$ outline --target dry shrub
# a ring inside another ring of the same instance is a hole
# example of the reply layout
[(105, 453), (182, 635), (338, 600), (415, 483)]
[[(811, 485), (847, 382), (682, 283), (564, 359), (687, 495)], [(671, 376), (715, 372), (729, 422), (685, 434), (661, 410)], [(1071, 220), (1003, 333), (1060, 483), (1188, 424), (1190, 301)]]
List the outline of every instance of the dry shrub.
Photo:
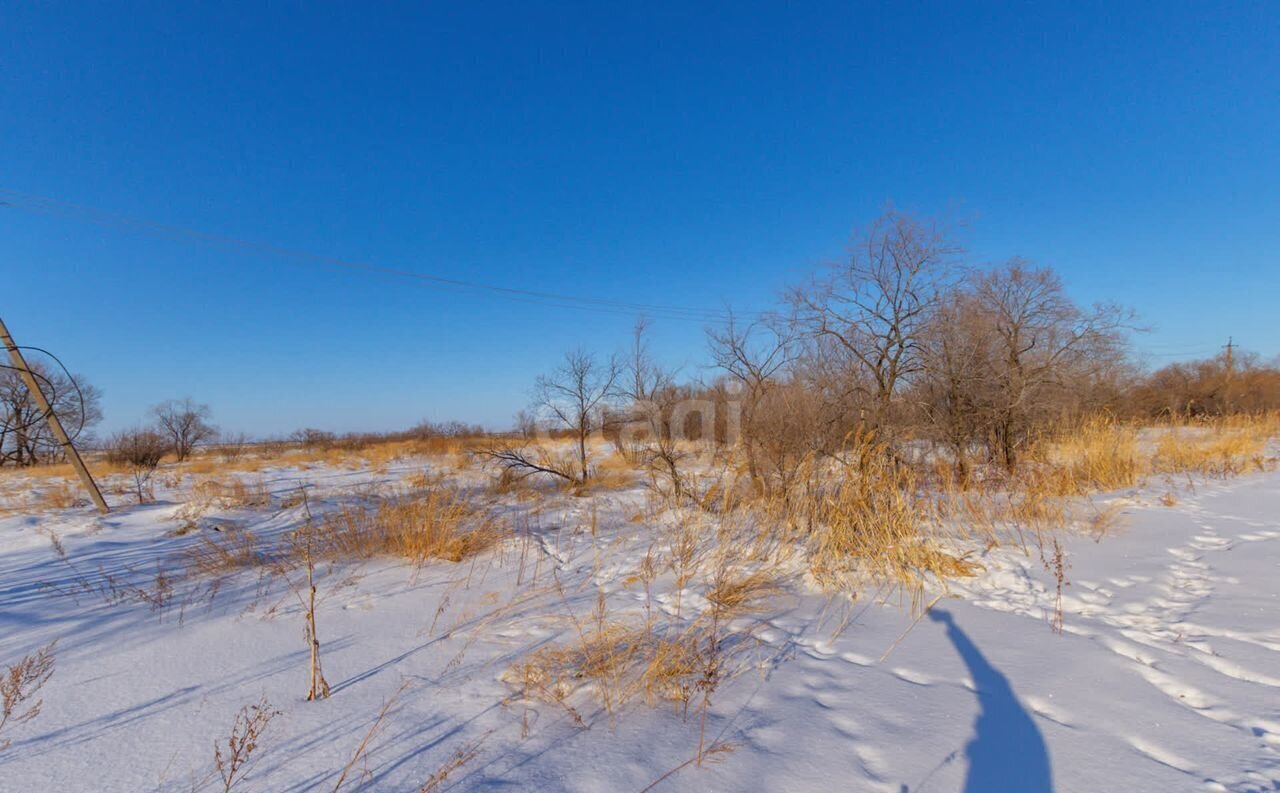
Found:
[(192, 487), (192, 502), (207, 508), (216, 505), (229, 508), (234, 507), (268, 507), (272, 504), (270, 492), (263, 477), (255, 477), (247, 480), (239, 477), (231, 477), (224, 479), (209, 479), (198, 482)]
[(525, 695), (563, 706), (578, 723), (583, 723), (582, 717), (569, 703), (570, 696), (585, 684), (590, 684), (606, 710), (612, 714), (614, 709), (625, 703), (633, 692), (637, 669), (642, 669), (647, 642), (644, 629), (612, 621), (604, 621), (580, 633), (578, 641), (567, 645), (542, 647), (504, 675), (508, 681), (518, 686)]
[(677, 712), (687, 716), (688, 704), (696, 692), (703, 691), (705, 701), (717, 683), (734, 671), (729, 666), (735, 654), (752, 646), (747, 642), (732, 642), (728, 639), (745, 631), (732, 626), (733, 619), (761, 612), (769, 598), (783, 590), (774, 574), (762, 569), (750, 570), (721, 563), (706, 588), (707, 608), (683, 624), (678, 617), (657, 628), (648, 619), (640, 626), (609, 618), (602, 592), (590, 617), (584, 621), (570, 615), (576, 631), (575, 639), (563, 644), (542, 647), (508, 670), (502, 677), (525, 697), (561, 706), (581, 726), (586, 722), (571, 700), (575, 694), (585, 690), (598, 700), (601, 708), (613, 719), (620, 708), (639, 698), (651, 705), (665, 701), (674, 703)]
[(438, 484), (431, 489), (381, 499), (371, 504), (349, 505), (325, 516), (316, 529), (316, 551), (319, 556), (342, 559), (355, 559), (386, 555), (401, 557), (420, 564), (432, 558), (459, 561), (491, 548), (505, 536), (502, 527), (488, 511), (477, 505), (460, 489)]
[[(41, 711), (42, 701), (34, 698), (54, 673), (56, 642), (53, 642), (24, 657), (16, 663), (9, 666), (0, 682), (0, 734), (8, 726), (25, 723), (37, 717)], [(10, 744), (10, 739), (0, 736), (0, 751), (7, 749)]]
[(197, 541), (182, 552), (182, 566), (189, 573), (197, 576), (215, 578), (242, 570), (259, 567), (267, 561), (267, 556), (261, 547), (256, 535), (246, 530), (231, 530), (202, 535)]
[(560, 481), (561, 486), (574, 495), (583, 496), (593, 493), (619, 490), (628, 488), (636, 484), (637, 478), (635, 470), (629, 467), (619, 468), (610, 466), (593, 468), (591, 476), (584, 482)]
[(850, 575), (863, 576), (881, 584), (902, 587), (916, 602), (929, 575), (942, 579), (974, 573), (975, 566), (943, 550), (936, 535), (940, 520), (934, 501), (924, 496), (915, 471), (892, 458), (885, 446), (863, 439), (841, 476), (825, 486), (809, 490), (796, 504), (801, 524), (808, 528), (812, 545), (810, 565), (815, 578), (822, 586), (837, 587), (847, 584)]
[(418, 793), (434, 793), (441, 790), (451, 774), (477, 757), (484, 738), (467, 744), (454, 751), (450, 756), (418, 789)]
[(83, 503), (75, 488), (68, 481), (60, 481), (53, 484), (42, 493), (43, 503), (49, 508), (56, 509), (64, 509), (76, 506)]
[(281, 712), (274, 709), (264, 696), (258, 703), (242, 707), (235, 717), (230, 733), (225, 742), (214, 741), (214, 764), (223, 785), (223, 793), (230, 793), (246, 776), (255, 759), (255, 754), (264, 733), (269, 724)]
[(133, 479), (135, 494), (140, 504), (150, 497), (155, 496), (150, 481), (168, 450), (168, 440), (158, 432), (148, 429), (135, 429), (118, 432), (107, 441), (107, 459), (111, 464), (126, 467)]

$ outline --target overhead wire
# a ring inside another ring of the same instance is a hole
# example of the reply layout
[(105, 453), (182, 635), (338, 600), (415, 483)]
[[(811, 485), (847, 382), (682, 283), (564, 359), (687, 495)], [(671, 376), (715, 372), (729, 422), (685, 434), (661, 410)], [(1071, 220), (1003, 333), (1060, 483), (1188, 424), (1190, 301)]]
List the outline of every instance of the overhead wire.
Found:
[[(313, 253), (150, 220), (52, 198), (0, 187), (0, 203), (35, 213), (208, 247), (230, 249), (250, 254), (287, 260), (295, 264), (335, 271), (357, 272), (403, 281), (411, 281), (434, 288), (472, 294), (488, 294), (513, 302), (527, 303), (554, 308), (563, 308), (633, 316), (640, 314), (657, 319), (708, 323), (725, 321), (736, 313), (728, 310), (611, 299), (477, 282), (420, 271)], [(770, 312), (741, 312), (740, 316), (764, 316)]]

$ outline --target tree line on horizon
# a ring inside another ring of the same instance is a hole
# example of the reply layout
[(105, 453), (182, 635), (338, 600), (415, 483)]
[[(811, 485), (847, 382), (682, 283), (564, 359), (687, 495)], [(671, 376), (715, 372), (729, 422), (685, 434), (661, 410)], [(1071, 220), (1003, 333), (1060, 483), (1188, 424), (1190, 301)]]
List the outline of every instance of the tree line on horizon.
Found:
[[(836, 454), (851, 433), (872, 433), (889, 444), (924, 438), (948, 449), (963, 472), (974, 458), (1012, 469), (1029, 440), (1049, 426), (1099, 412), (1128, 419), (1192, 418), (1280, 410), (1280, 361), (1264, 363), (1253, 353), (1235, 351), (1146, 371), (1132, 354), (1128, 340), (1137, 329), (1133, 313), (1116, 304), (1078, 305), (1054, 270), (1017, 257), (992, 268), (968, 264), (949, 224), (890, 209), (856, 236), (849, 256), (783, 293), (776, 311), (748, 318), (733, 316), (706, 331), (709, 357), (719, 375), (709, 380), (680, 380), (677, 373), (658, 364), (648, 352), (647, 321), (639, 320), (628, 352), (604, 357), (580, 349), (567, 354), (561, 366), (536, 382), (532, 409), (516, 415), (516, 431), (523, 436), (551, 432), (574, 436), (581, 447), (595, 431), (618, 437), (624, 427), (639, 428), (650, 437), (726, 439), (730, 418), (753, 478), (778, 458)], [(59, 461), (62, 454), (16, 369), (0, 369), (0, 464), (19, 467)], [(128, 441), (185, 459), (197, 445), (220, 439), (208, 406), (189, 399), (164, 401), (150, 411), (150, 424), (108, 438), (108, 451)], [(93, 442), (92, 429), (102, 420), (101, 393), (84, 378), (35, 361), (32, 368), (59, 416), (81, 442)], [(287, 440), (306, 446), (356, 446), (380, 440), (483, 436), (484, 428), (460, 422), (423, 422), (402, 432), (337, 434), (312, 427), (296, 431)], [(712, 418), (682, 413), (678, 406), (692, 401), (720, 406)], [(574, 478), (588, 475), (583, 446)]]

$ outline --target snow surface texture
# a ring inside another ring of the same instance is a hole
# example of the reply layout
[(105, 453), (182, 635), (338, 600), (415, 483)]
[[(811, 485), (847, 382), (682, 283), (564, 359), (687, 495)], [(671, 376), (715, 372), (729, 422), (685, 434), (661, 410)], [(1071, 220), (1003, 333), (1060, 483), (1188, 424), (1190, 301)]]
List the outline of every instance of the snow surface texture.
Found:
[[(56, 637), (58, 663), (39, 718), (8, 731), (13, 745), (0, 756), (0, 791), (185, 791), (211, 774), (213, 741), (225, 738), (237, 710), (265, 696), (282, 713), (269, 726), (242, 791), (329, 791), (385, 701), (407, 684), (344, 790), (414, 791), (458, 749), (479, 742), (476, 756), (448, 777), (444, 790), (640, 791), (694, 755), (699, 720), (636, 702), (612, 720), (585, 696), (574, 701), (587, 722), (579, 726), (563, 707), (515, 700), (503, 673), (535, 648), (572, 639), (566, 608), (585, 616), (602, 590), (616, 615), (644, 614), (646, 594), (629, 579), (654, 539), (654, 528), (636, 517), (645, 494), (639, 489), (584, 498), (564, 496), (518, 520), (531, 553), (509, 548), (462, 564), (433, 563), (419, 569), (386, 560), (322, 574), (318, 623), (331, 699), (305, 703), (307, 656), (299, 607), (286, 591), (262, 594), (253, 575), (223, 589), (212, 602), (160, 610), (85, 582), (150, 583), (158, 563), (198, 535), (173, 536), (180, 504), (127, 507), (102, 518), (81, 507), (0, 518), (0, 662), (8, 664)], [(830, 598), (798, 588), (775, 599), (753, 635), (760, 643), (749, 668), (716, 690), (707, 723), (707, 736), (735, 746), (712, 765), (681, 768), (653, 789), (669, 791), (1021, 791), (1274, 791), (1280, 780), (1280, 473), (1184, 485), (1175, 506), (1160, 505), (1154, 488), (1124, 494), (1121, 526), (1103, 539), (1067, 535), (1070, 586), (1063, 592), (1064, 633), (1050, 630), (1057, 588), (1038, 556), (1003, 547), (983, 554), (984, 574), (958, 583), (914, 628), (904, 606), (859, 600), (835, 616)], [(305, 480), (317, 486), (314, 506), (322, 509), (376, 476), (369, 472), (267, 470), (266, 480), (277, 495)], [(299, 510), (278, 508), (207, 515), (200, 531), (239, 525), (265, 536), (297, 526)], [(519, 578), (559, 579), (566, 596), (512, 602)], [(649, 609), (671, 611), (677, 601), (669, 571), (654, 581)], [(687, 612), (701, 607), (696, 592), (680, 597)]]

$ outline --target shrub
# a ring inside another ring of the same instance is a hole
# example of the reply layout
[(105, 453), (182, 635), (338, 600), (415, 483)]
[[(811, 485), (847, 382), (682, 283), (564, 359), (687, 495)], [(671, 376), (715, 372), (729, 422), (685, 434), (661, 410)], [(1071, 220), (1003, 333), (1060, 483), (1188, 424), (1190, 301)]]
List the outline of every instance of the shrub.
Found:
[(107, 459), (109, 463), (126, 467), (133, 477), (136, 493), (139, 503), (143, 503), (146, 499), (151, 478), (169, 448), (169, 441), (157, 431), (146, 429), (134, 429), (118, 433), (110, 439), (107, 449)]

